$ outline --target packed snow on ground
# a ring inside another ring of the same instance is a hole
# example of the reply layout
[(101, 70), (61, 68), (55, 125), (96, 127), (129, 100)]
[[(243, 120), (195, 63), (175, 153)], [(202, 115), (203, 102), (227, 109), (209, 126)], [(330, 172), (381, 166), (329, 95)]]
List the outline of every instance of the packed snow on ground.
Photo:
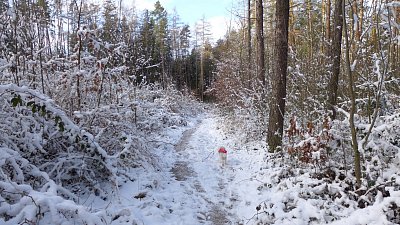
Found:
[[(108, 200), (103, 201), (93, 195), (84, 200), (84, 204), (95, 211), (102, 211), (106, 210), (108, 215), (114, 215), (111, 224), (148, 224), (152, 225), (163, 224), (230, 224), (245, 223), (251, 221), (250, 217), (254, 214), (254, 208), (258, 203), (257, 193), (251, 192), (251, 186), (258, 183), (246, 172), (257, 169), (262, 163), (263, 157), (261, 149), (255, 146), (250, 150), (242, 149), (225, 136), (221, 126), (218, 121), (219, 117), (211, 113), (205, 113), (188, 120), (187, 126), (166, 128), (164, 135), (153, 141), (159, 143), (158, 148), (154, 150), (156, 155), (156, 168), (131, 168), (130, 173), (135, 179), (122, 184), (113, 197)], [(222, 167), (219, 161), (217, 151), (220, 146), (224, 146), (228, 151), (228, 166)], [(240, 209), (244, 204), (245, 208)]]

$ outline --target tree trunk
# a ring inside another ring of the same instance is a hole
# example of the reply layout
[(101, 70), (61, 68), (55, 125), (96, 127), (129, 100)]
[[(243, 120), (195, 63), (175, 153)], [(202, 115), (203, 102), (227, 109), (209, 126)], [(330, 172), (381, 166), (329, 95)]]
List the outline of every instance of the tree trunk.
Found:
[(13, 33), (14, 39), (15, 57), (15, 65), (13, 65), (12, 69), (14, 72), (15, 82), (19, 87), (19, 76), (18, 72), (19, 68), (19, 57), (18, 50), (19, 52), (18, 44), (18, 40), (17, 35), (18, 37), (17, 31), (19, 15), (17, 14), (16, 14), (14, 22), (14, 35)]
[(204, 51), (206, 50), (202, 49), (200, 55), (200, 71), (199, 86), (199, 90), (200, 100), (203, 101), (204, 99), (203, 94), (204, 94), (203, 92), (204, 88), (203, 90), (204, 82)]
[(325, 19), (326, 29), (325, 34), (326, 40), (330, 40), (331, 38), (331, 32), (330, 23), (331, 7), (331, 0), (326, 0), (326, 6), (325, 11), (326, 9), (326, 15)]
[[(348, 33), (347, 28), (346, 19), (347, 18), (343, 17), (344, 32), (346, 49), (345, 54), (346, 67), (346, 71), (349, 81), (349, 89), (351, 101), (350, 114), (349, 120), (351, 132), (352, 143), (352, 147), (354, 152), (354, 156), (356, 183), (358, 189), (361, 185), (361, 170), (360, 153), (358, 149), (358, 143), (356, 134), (356, 130), (354, 120), (354, 115), (356, 111), (356, 100), (355, 102), (356, 97), (354, 79), (353, 74), (351, 70), (350, 56), (350, 50)], [(343, 12), (345, 12), (345, 6), (344, 1), (342, 5)]]
[(262, 0), (256, 0), (256, 31), (257, 51), (257, 75), (258, 81), (265, 85), (265, 51), (264, 46), (263, 25), (263, 4)]
[(274, 73), (272, 81), (272, 98), (270, 102), (270, 108), (268, 130), (267, 137), (268, 139), (269, 151), (274, 152), (280, 148), (282, 143), (283, 130), (284, 116), (285, 110), (286, 88), (287, 65), (288, 55), (288, 33), (289, 11), (289, 0), (276, 0), (276, 21), (275, 44), (275, 54), (276, 62), (274, 68)]
[(84, 1), (81, 1), (80, 4), (78, 18), (78, 24), (77, 31), (79, 39), (79, 45), (77, 59), (77, 64), (78, 70), (76, 83), (77, 87), (76, 86), (77, 98), (77, 107), (80, 112), (81, 109), (81, 98), (80, 83), (80, 79), (81, 61), (81, 55), (83, 46), (82, 43), (82, 34), (79, 33), (80, 29), (80, 22), (82, 11), (81, 13), (82, 7), (82, 2)]
[(250, 87), (251, 75), (251, 55), (252, 57), (251, 50), (252, 52), (251, 46), (252, 48), (251, 41), (251, 0), (248, 0), (248, 5), (247, 12), (248, 10), (247, 21), (247, 38), (248, 62), (248, 79), (247, 84), (248, 82), (248, 87)]
[(331, 54), (331, 58), (333, 61), (331, 68), (332, 73), (328, 87), (328, 107), (331, 112), (331, 118), (332, 120), (336, 118), (336, 111), (335, 107), (337, 103), (337, 99), (338, 85), (340, 70), (341, 49), (342, 37), (343, 17), (342, 4), (343, 0), (336, 0), (335, 4), (334, 23), (334, 34), (332, 42)]
[(311, 0), (308, 0), (307, 3), (307, 14), (308, 24), (307, 26), (308, 30), (308, 34), (309, 50), (308, 48), (309, 53), (308, 55), (310, 63), (312, 61), (314, 48), (313, 37), (314, 37), (313, 32), (313, 21), (312, 9), (313, 11)]

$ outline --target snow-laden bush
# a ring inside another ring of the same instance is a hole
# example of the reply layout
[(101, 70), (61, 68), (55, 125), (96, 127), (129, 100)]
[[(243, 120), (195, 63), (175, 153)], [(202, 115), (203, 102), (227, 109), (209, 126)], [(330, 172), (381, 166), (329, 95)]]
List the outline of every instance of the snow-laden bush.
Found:
[(80, 194), (93, 192), (104, 197), (107, 195), (105, 188), (114, 175), (108, 155), (94, 139), (91, 134), (75, 125), (51, 99), (37, 92), (26, 87), (19, 87), (12, 85), (0, 85), (0, 122), (0, 175), (1, 179), (0, 186), (0, 196), (2, 204), (0, 215), (10, 224), (23, 223), (34, 223), (42, 218), (48, 212), (51, 216), (51, 223), (56, 223), (60, 221), (68, 221), (74, 218), (85, 223), (98, 223), (93, 221), (101, 221), (95, 216), (85, 216), (90, 213), (81, 206), (76, 205), (72, 200), (77, 200)]
[(268, 176), (261, 176), (259, 175), (255, 178), (264, 182), (257, 188), (260, 192), (259, 194), (265, 197), (254, 212), (258, 215), (257, 223), (252, 224), (328, 224), (389, 224), (398, 223), (400, 218), (398, 213), (400, 201), (399, 198), (400, 177), (398, 173), (393, 173), (394, 170), (385, 170), (384, 176), (390, 179), (386, 181), (368, 188), (356, 190), (354, 188), (354, 178), (351, 172), (346, 173), (334, 168), (324, 170), (320, 172), (310, 171), (306, 169), (296, 168), (287, 164), (285, 157), (282, 157), (281, 153), (267, 154), (267, 160), (272, 163), (260, 169), (260, 172), (268, 171)]
[[(378, 118), (365, 145), (363, 145), (370, 124), (361, 117), (357, 117), (357, 133), (362, 159), (361, 165), (362, 169), (362, 186), (357, 188), (355, 182), (353, 154), (351, 144), (347, 117), (331, 122), (329, 127), (313, 134), (301, 135), (293, 141), (292, 148), (287, 148), (281, 152), (273, 154), (267, 154), (265, 167), (261, 168), (261, 173), (255, 178), (264, 182), (257, 188), (262, 196), (265, 191), (265, 199), (257, 208), (254, 214), (259, 214), (258, 222), (269, 224), (281, 224), (306, 222), (310, 224), (330, 223), (335, 224), (392, 224), (400, 222), (399, 204), (400, 188), (400, 173), (398, 169), (400, 165), (400, 115), (398, 110), (389, 115)], [(299, 150), (312, 149), (310, 153), (320, 152), (321, 147), (327, 153), (326, 158), (321, 162), (317, 163), (311, 154), (308, 160), (290, 154), (286, 150), (295, 149)], [(324, 133), (329, 135), (328, 142), (323, 145), (318, 145)], [(268, 176), (262, 176), (263, 171), (268, 171)], [(295, 129), (289, 129), (292, 135)]]
[(129, 90), (122, 96), (119, 104), (112, 104), (93, 109), (89, 111), (75, 112), (75, 116), (79, 121), (79, 125), (94, 134), (95, 141), (101, 145), (112, 159), (117, 159), (115, 166), (119, 168), (118, 173), (129, 167), (147, 166), (155, 166), (154, 157), (151, 150), (155, 148), (157, 140), (155, 139), (162, 134), (164, 128), (186, 126), (188, 116), (199, 113), (203, 110), (190, 97), (184, 96), (179, 92), (169, 89), (164, 90), (158, 85), (138, 85), (134, 91), (130, 90), (133, 94), (128, 94)]
[(0, 217), (1, 224), (36, 224), (39, 220), (46, 224), (61, 224), (67, 222), (71, 224), (78, 222), (88, 224), (102, 224), (104, 223), (100, 215), (90, 213), (85, 207), (77, 205), (73, 200), (77, 199), (76, 195), (61, 186), (56, 184), (52, 179), (50, 179), (47, 173), (42, 171), (20, 155), (20, 153), (9, 148), (1, 147), (0, 164), (0, 199), (1, 203), (0, 210)]
[(75, 125), (65, 114), (62, 110), (57, 107), (52, 100), (36, 92), (25, 87), (19, 87), (12, 85), (0, 86), (1, 98), (1, 112), (0, 142), (1, 146), (11, 149), (17, 152), (32, 164), (37, 165), (39, 169), (46, 172), (55, 182), (67, 187), (76, 192), (82, 188), (74, 185), (78, 181), (88, 188), (101, 189), (100, 180), (108, 180), (112, 173), (110, 165), (107, 159), (108, 155), (100, 145), (96, 142), (91, 134)]

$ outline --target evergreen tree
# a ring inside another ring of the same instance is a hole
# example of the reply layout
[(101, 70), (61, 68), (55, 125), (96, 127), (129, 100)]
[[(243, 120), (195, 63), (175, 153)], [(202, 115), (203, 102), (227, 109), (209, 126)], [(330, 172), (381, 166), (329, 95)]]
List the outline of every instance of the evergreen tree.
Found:
[(100, 38), (104, 41), (110, 43), (116, 43), (118, 39), (119, 31), (118, 15), (117, 8), (113, 0), (107, 0), (104, 2), (103, 11), (103, 15), (104, 23), (102, 27)]
[(153, 7), (156, 8), (152, 12), (152, 16), (154, 19), (154, 26), (155, 48), (152, 57), (155, 62), (159, 65), (158, 74), (157, 74), (160, 78), (159, 80), (162, 84), (165, 89), (167, 82), (167, 64), (170, 60), (170, 47), (168, 41), (168, 22), (167, 13), (158, 0)]
[(205, 87), (204, 83), (206, 79), (206, 69), (205, 71), (206, 63), (205, 65), (206, 58), (210, 56), (210, 52), (209, 52), (207, 47), (210, 43), (211, 39), (211, 25), (205, 18), (203, 14), (203, 18), (196, 24), (196, 38), (198, 38), (198, 40), (196, 40), (197, 44), (200, 44), (200, 72), (198, 80), (198, 93), (201, 101), (203, 101), (204, 95)]

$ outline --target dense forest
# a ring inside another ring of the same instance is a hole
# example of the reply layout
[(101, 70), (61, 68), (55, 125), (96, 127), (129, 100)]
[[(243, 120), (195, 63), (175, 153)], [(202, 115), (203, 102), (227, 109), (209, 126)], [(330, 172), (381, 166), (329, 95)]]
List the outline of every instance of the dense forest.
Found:
[[(317, 181), (304, 199), (325, 199), (326, 205), (337, 204), (337, 211), (364, 209), (379, 202), (387, 224), (400, 223), (400, 200), (394, 200), (400, 191), (400, 2), (391, 0), (235, 0), (230, 11), (232, 20), (223, 39), (212, 40), (211, 25), (204, 17), (193, 28), (182, 22), (177, 12), (167, 12), (158, 0), (151, 11), (123, 7), (121, 1), (106, 0), (102, 2), (79, 0), (0, 0), (0, 224), (62, 224), (69, 220), (73, 224), (113, 224), (124, 213), (107, 211), (93, 212), (81, 199), (91, 193), (105, 201), (118, 195), (120, 183), (136, 180), (130, 168), (158, 168), (153, 151), (167, 142), (157, 139), (167, 128), (185, 127), (189, 116), (195, 117), (211, 107), (217, 107), (222, 118), (221, 127), (235, 145), (244, 146), (256, 142), (263, 142), (263, 159), (280, 169), (261, 189), (271, 185), (282, 187), (282, 180), (308, 173)], [(253, 209), (260, 224), (278, 224), (278, 214), (274, 214), (274, 205), (266, 200)], [(329, 218), (310, 218), (306, 223), (329, 223), (346, 216), (328, 212)], [(330, 188), (316, 190), (322, 182), (338, 185), (339, 192)], [(293, 202), (289, 199), (282, 208), (289, 211)]]

